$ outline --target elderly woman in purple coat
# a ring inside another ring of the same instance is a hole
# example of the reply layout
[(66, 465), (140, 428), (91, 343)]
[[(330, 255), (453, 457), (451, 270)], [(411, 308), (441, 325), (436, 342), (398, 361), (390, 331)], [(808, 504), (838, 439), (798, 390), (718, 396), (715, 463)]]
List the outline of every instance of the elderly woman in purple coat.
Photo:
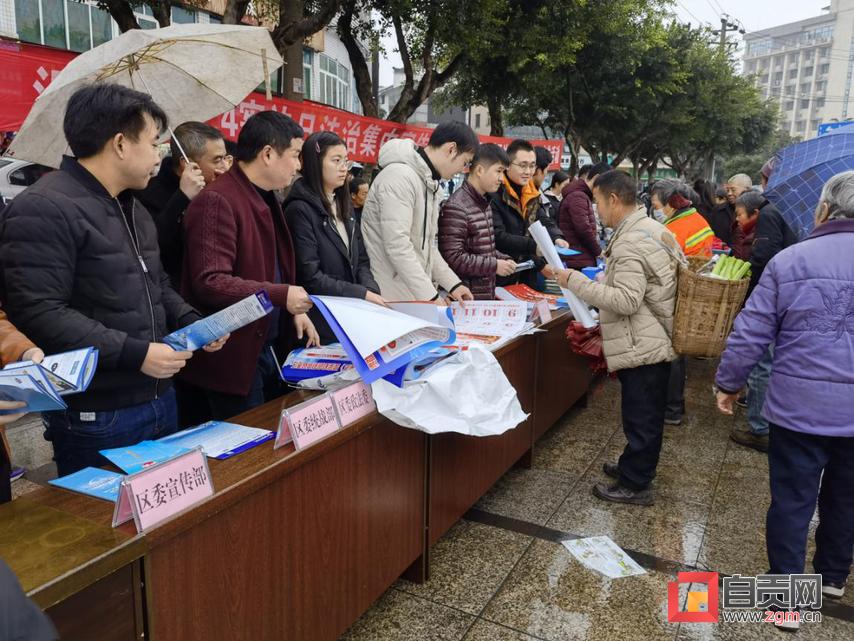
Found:
[(718, 409), (731, 415), (734, 402), (753, 368), (770, 345), (774, 345), (773, 366), (762, 414), (770, 423), (769, 458), (771, 502), (766, 521), (767, 552), (772, 574), (803, 574), (809, 524), (818, 503), (819, 523), (816, 533), (816, 553), (812, 560), (815, 572), (822, 575), (824, 597), (842, 598), (852, 562), (854, 546), (854, 258), (854, 170), (833, 176), (824, 186), (816, 213), (816, 228), (808, 238), (786, 249), (772, 259), (736, 322), (716, 374)]

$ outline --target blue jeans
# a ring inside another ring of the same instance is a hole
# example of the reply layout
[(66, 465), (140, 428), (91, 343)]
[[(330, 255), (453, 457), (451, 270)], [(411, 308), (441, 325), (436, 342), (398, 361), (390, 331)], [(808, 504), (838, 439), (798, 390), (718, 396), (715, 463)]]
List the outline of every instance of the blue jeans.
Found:
[(91, 466), (97, 467), (111, 464), (108, 460), (99, 454), (99, 450), (129, 446), (144, 440), (160, 438), (177, 431), (177, 409), (174, 389), (171, 388), (156, 400), (117, 410), (83, 413), (83, 418), (93, 420), (81, 420), (81, 412), (69, 409), (63, 412), (49, 412), (42, 415), (45, 428), (45, 438), (52, 442), (58, 473), (61, 477)]
[(769, 427), (768, 421), (762, 417), (762, 411), (764, 404), (766, 391), (771, 374), (774, 348), (772, 344), (750, 373), (748, 380), (749, 389), (747, 396), (747, 419), (752, 433), (756, 435), (768, 435)]
[(815, 535), (816, 549), (813, 561), (814, 570), (823, 576), (823, 581), (844, 584), (848, 577), (854, 554), (854, 474), (854, 437), (833, 437), (798, 432), (771, 424), (768, 451), (771, 502), (766, 519), (766, 542), (771, 574), (788, 574), (804, 572), (809, 526), (818, 502), (819, 522)]

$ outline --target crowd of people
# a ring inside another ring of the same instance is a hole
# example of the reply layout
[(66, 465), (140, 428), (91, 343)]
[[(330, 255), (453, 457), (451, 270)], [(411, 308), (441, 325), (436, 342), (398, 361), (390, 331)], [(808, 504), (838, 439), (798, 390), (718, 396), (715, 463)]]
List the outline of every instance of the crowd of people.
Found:
[[(728, 413), (736, 401), (747, 407), (747, 424), (730, 435), (735, 442), (769, 454), (771, 495), (767, 539), (772, 573), (802, 573), (808, 525), (817, 501), (820, 519), (815, 564), (832, 596), (842, 596), (854, 549), (854, 473), (850, 464), (854, 433), (854, 263), (845, 253), (854, 232), (854, 173), (841, 174), (826, 184), (813, 235), (799, 243), (781, 215), (745, 173), (731, 177), (722, 188), (704, 181), (661, 180), (639, 193), (636, 179), (603, 163), (582, 167), (576, 176), (550, 171), (550, 152), (520, 139), (506, 147), (480, 143), (474, 132), (462, 122), (438, 125), (423, 149), (407, 138), (388, 141), (379, 152), (379, 171), (371, 183), (352, 175), (345, 142), (330, 131), (308, 135), (284, 113), (260, 112), (245, 121), (235, 146), (206, 123), (188, 122), (175, 127), (170, 156), (161, 162), (157, 147), (168, 118), (148, 95), (107, 83), (80, 89), (70, 98), (63, 126), (72, 156), (13, 201), (0, 217), (0, 301), (0, 354), (4, 363), (89, 346), (99, 349), (99, 370), (87, 392), (67, 397), (69, 410), (44, 414), (45, 437), (51, 441), (59, 475), (106, 463), (98, 450), (129, 445), (211, 419), (227, 419), (284, 394), (277, 363), (295, 346), (335, 343), (335, 334), (313, 307), (310, 295), (349, 296), (383, 306), (386, 300), (450, 301), (493, 300), (496, 286), (521, 283), (538, 289), (550, 278), (599, 311), (605, 359), (622, 384), (622, 421), (627, 444), (620, 459), (603, 467), (612, 482), (592, 488), (602, 500), (650, 505), (665, 426), (683, 422), (686, 358), (673, 351), (672, 334), (679, 265), (685, 258), (727, 251), (751, 263), (750, 293), (717, 374), (719, 408)], [(274, 313), (194, 353), (176, 351), (162, 342), (163, 336), (260, 290), (269, 293)], [(528, 229), (541, 222), (557, 247), (575, 250), (560, 271), (548, 266)], [(446, 199), (440, 184), (467, 170), (467, 179)], [(605, 273), (593, 280), (580, 271), (604, 261)], [(771, 161), (761, 171), (765, 183), (775, 167)], [(4, 479), (8, 479), (9, 455), (3, 447)], [(3, 411), (27, 409), (5, 401)]]

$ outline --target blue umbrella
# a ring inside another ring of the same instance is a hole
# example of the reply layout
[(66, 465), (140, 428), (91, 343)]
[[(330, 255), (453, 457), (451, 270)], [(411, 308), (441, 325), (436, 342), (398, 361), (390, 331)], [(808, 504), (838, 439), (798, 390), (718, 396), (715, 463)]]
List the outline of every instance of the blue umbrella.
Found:
[(833, 176), (844, 171), (854, 170), (854, 133), (846, 127), (826, 135), (787, 147), (779, 153), (765, 193), (768, 199), (775, 205), (794, 232), (802, 239), (813, 230), (815, 212), (823, 185)]

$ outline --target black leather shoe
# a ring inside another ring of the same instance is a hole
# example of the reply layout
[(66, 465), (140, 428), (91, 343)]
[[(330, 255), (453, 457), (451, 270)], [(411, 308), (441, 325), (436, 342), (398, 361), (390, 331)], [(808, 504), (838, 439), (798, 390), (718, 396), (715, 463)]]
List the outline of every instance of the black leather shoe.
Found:
[(619, 478), (619, 469), (618, 464), (607, 462), (603, 463), (603, 472), (610, 477), (617, 479)]
[(654, 504), (654, 499), (650, 488), (636, 491), (621, 485), (618, 482), (610, 486), (603, 484), (596, 484), (592, 489), (594, 496), (603, 500), (619, 503), (632, 504), (646, 506), (650, 506)]

